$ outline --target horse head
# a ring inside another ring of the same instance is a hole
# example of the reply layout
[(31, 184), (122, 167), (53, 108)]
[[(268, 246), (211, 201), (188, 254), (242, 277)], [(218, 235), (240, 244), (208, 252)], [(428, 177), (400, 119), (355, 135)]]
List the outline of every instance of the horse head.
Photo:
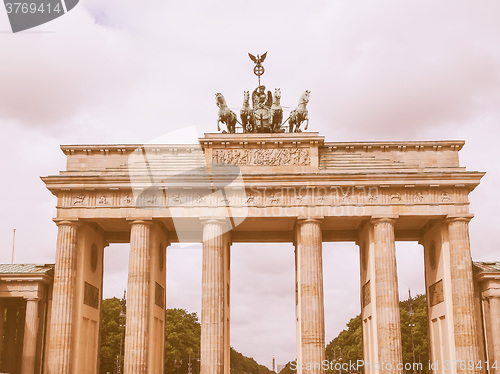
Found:
[(280, 88), (275, 88), (274, 97), (274, 102), (275, 102), (279, 103), (281, 98), (281, 92)]
[(217, 93), (215, 94), (216, 98), (216, 105), (220, 108), (226, 106), (226, 103), (224, 97), (221, 93)]
[(249, 101), (250, 97), (249, 91), (244, 91), (244, 97), (243, 104), (245, 105), (249, 105)]
[(301, 104), (307, 105), (309, 101), (310, 97), (310, 90), (306, 90), (302, 95), (300, 98), (299, 102), (299, 106)]

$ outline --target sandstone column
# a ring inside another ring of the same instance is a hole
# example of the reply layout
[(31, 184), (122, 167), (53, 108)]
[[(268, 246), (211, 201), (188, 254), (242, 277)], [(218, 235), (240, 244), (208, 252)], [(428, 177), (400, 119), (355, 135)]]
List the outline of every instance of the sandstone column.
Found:
[[(493, 357), (490, 357), (490, 367), (492, 366), (494, 361), (497, 361), (498, 365), (500, 365), (500, 297), (495, 297), (495, 296), (488, 299), (489, 303), (490, 313), (490, 317), (489, 324), (491, 331), (491, 341), (490, 343), (492, 346)], [(495, 369), (491, 369), (491, 373), (500, 373), (500, 368)]]
[(374, 254), (375, 276), (376, 309), (377, 331), (379, 352), (378, 353), (378, 364), (385, 363), (379, 372), (392, 373), (402, 373), (402, 367), (397, 371), (397, 365), (402, 363), (402, 350), (398, 286), (394, 228), (395, 219), (372, 219), (374, 231)]
[(22, 357), (22, 365), (21, 374), (34, 374), (35, 370), (36, 349), (37, 345), (38, 329), (39, 320), (38, 315), (38, 299), (27, 299), (25, 323), (23, 348)]
[(58, 232), (53, 290), (53, 295), (51, 319), (51, 335), (48, 358), (49, 374), (72, 374), (72, 354), (74, 335), (74, 311), (77, 263), (77, 229), (79, 225), (77, 221), (61, 221), (56, 224), (59, 226)]
[(124, 374), (146, 374), (148, 371), (147, 365), (148, 333), (149, 301), (150, 275), (150, 261), (151, 257), (150, 234), (152, 222), (148, 221), (138, 220), (131, 223), (131, 231), (129, 265), (128, 283), (127, 290), (127, 305), (124, 360)]
[(223, 374), (224, 370), (225, 339), (224, 332), (224, 290), (224, 252), (227, 245), (227, 234), (225, 234), (225, 224), (224, 220), (220, 220), (210, 219), (203, 222), (203, 259), (202, 292), (201, 331), (201, 374)]
[(325, 337), (324, 314), (323, 277), (321, 219), (298, 219), (296, 227), (296, 258), (298, 298), (298, 311), (299, 344), (297, 355), (303, 368), (302, 372), (314, 374), (323, 373), (322, 363), (325, 359)]
[[(448, 226), (450, 253), (450, 265), (454, 328), (455, 342), (456, 360), (467, 363), (472, 360), (477, 364), (479, 360), (479, 349), (476, 331), (476, 316), (474, 304), (473, 274), (468, 229), (468, 223), (471, 219), (467, 217), (448, 218)], [(462, 366), (458, 365), (457, 369), (457, 373), (480, 373), (479, 369), (469, 369), (468, 365)]]

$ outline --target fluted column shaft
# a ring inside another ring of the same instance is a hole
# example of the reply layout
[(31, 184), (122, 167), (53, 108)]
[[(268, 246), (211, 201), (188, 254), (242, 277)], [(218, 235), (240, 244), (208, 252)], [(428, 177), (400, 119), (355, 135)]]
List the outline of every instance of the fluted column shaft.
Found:
[(201, 333), (201, 374), (222, 374), (224, 370), (224, 269), (224, 251), (226, 244), (226, 239), (224, 235), (224, 221), (212, 220), (204, 221), (203, 234), (203, 257), (202, 290)]
[(148, 369), (147, 364), (148, 337), (149, 299), (151, 249), (150, 240), (151, 222), (145, 221), (135, 221), (131, 223), (131, 231), (129, 265), (127, 293), (127, 305), (124, 360), (124, 374), (146, 374)]
[(394, 229), (394, 220), (388, 219), (372, 219), (374, 231), (374, 254), (375, 276), (376, 308), (377, 331), (379, 352), (378, 357), (379, 363), (384, 363), (381, 372), (392, 373), (402, 373), (402, 368), (397, 371), (397, 365), (403, 362), (402, 357), (402, 350), (398, 285), (396, 255)]
[(302, 219), (297, 222), (296, 245), (297, 256), (298, 288), (299, 305), (300, 311), (299, 317), (300, 339), (300, 351), (297, 356), (301, 357), (302, 364), (307, 373), (316, 374), (324, 373), (322, 363), (325, 359), (325, 335), (324, 312), (323, 277), (322, 254), (322, 241), (321, 220), (317, 219)]
[[(488, 299), (489, 303), (490, 315), (489, 320), (489, 324), (491, 331), (491, 341), (493, 356), (495, 357), (490, 357), (490, 362), (496, 361), (500, 366), (500, 297), (492, 297)], [(491, 369), (492, 373), (496, 374), (500, 373), (500, 369), (499, 368), (495, 369)], [(489, 365), (492, 366), (492, 364)]]
[(38, 313), (38, 299), (27, 299), (26, 312), (24, 335), (24, 339), (22, 357), (22, 365), (21, 374), (34, 374), (35, 370), (35, 366), (37, 339), (39, 322)]
[(78, 222), (63, 221), (58, 223), (58, 232), (55, 270), (54, 277), (51, 326), (51, 335), (49, 353), (49, 373), (54, 374), (72, 374), (72, 346), (74, 338), (74, 311), (77, 265), (77, 234)]
[[(479, 349), (476, 331), (476, 316), (474, 304), (473, 273), (469, 239), (468, 226), (469, 218), (453, 218), (448, 221), (448, 225), (450, 252), (450, 264), (454, 327), (456, 358), (460, 362), (468, 362), (472, 360), (477, 363), (479, 359)], [(471, 369), (467, 366), (461, 368), (459, 364), (457, 368), (457, 373), (480, 373), (479, 369)]]

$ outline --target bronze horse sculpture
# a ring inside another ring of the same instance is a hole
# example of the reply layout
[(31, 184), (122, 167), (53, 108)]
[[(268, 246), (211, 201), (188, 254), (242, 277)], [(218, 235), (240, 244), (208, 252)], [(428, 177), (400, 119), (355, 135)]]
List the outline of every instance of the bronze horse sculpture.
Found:
[(274, 93), (272, 106), (271, 107), (271, 131), (274, 132), (281, 132), (281, 128), (283, 117), (283, 111), (282, 107), (280, 103), (281, 95), (281, 90), (278, 88), (276, 88)]
[(297, 108), (293, 110), (290, 114), (289, 121), (289, 132), (301, 132), (300, 126), (305, 120), (306, 124), (303, 130), (307, 130), (309, 124), (309, 120), (307, 107), (308, 101), (309, 103), (310, 91), (306, 90), (300, 98)]
[[(249, 91), (244, 91), (243, 104), (240, 111), (241, 123), (239, 122), (235, 113), (228, 107), (224, 96), (220, 93), (216, 93), (216, 103), (219, 109), (218, 113), (217, 128), (220, 132), (220, 122), (224, 123), (228, 129), (222, 133), (236, 133), (236, 123), (240, 123), (242, 127), (243, 133), (281, 133), (285, 131), (283, 127), (283, 108), (281, 105), (281, 90), (277, 87), (272, 95), (270, 91), (266, 92), (265, 86), (261, 85), (256, 88), (250, 96)], [(289, 121), (289, 132), (302, 132), (300, 128), (303, 122), (306, 122), (303, 130), (307, 130), (309, 123), (307, 105), (309, 101), (310, 91), (306, 90), (301, 96), (297, 107), (291, 111), (289, 118), (285, 122)], [(250, 99), (252, 99), (252, 107), (250, 104)]]
[(251, 108), (249, 103), (250, 97), (249, 91), (244, 91), (244, 97), (243, 104), (240, 111), (240, 116), (242, 124), (243, 130), (243, 132), (253, 132), (254, 130), (255, 120), (253, 114), (252, 108)]
[(232, 133), (236, 133), (236, 127), (237, 117), (235, 113), (229, 109), (226, 103), (224, 96), (220, 93), (216, 93), (216, 103), (219, 108), (218, 114), (217, 127), (218, 131), (220, 131), (220, 122), (226, 124), (227, 132)]

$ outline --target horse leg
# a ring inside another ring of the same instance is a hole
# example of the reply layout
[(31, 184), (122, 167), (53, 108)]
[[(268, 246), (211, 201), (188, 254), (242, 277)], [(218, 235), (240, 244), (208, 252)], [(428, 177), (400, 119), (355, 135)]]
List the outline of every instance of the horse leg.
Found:
[(231, 128), (230, 132), (233, 133), (235, 133), (236, 124), (237, 118), (235, 114), (233, 114), (230, 119), (229, 121), (230, 123)]
[(244, 132), (249, 132), (251, 131), (251, 127), (250, 118), (248, 114), (246, 114), (245, 117), (245, 121)]
[(220, 117), (217, 121), (217, 130), (220, 131)]

